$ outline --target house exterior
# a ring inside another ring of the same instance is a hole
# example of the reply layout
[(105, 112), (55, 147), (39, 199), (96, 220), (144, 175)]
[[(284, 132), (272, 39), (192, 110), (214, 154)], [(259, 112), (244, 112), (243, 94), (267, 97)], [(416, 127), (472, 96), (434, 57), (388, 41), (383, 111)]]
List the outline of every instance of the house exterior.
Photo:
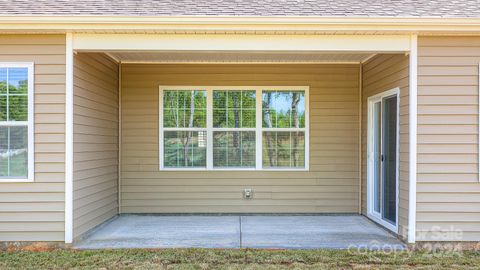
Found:
[(116, 215), (130, 213), (326, 213), (365, 215), (410, 244), (435, 241), (475, 242), (480, 240), (480, 126), (479, 119), (480, 7), (478, 1), (362, 1), (211, 1), (6, 1), (0, 1), (0, 242), (56, 242), (68, 244)]

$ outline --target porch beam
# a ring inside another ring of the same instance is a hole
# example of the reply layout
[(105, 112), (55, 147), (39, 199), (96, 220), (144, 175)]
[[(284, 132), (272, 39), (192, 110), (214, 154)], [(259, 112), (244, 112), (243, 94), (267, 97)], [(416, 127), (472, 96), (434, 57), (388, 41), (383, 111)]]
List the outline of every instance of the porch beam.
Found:
[(73, 49), (80, 51), (200, 51), (204, 52), (213, 51), (268, 52), (352, 52), (359, 52), (394, 53), (410, 51), (410, 35), (261, 35), (241, 34), (237, 35), (229, 34), (73, 34)]

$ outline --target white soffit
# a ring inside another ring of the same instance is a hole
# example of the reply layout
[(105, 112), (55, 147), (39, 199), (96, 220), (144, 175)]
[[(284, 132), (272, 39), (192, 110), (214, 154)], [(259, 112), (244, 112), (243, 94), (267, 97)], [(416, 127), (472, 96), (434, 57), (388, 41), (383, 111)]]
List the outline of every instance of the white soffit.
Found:
[(331, 53), (309, 52), (294, 53), (288, 52), (238, 52), (221, 51), (217, 52), (108, 52), (110, 56), (124, 63), (359, 63), (372, 56), (372, 53)]

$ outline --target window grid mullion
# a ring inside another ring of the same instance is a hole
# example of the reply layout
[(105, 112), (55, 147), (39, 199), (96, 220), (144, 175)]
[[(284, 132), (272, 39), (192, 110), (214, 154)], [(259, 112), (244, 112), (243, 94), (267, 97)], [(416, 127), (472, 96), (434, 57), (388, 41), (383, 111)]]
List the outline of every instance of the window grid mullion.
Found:
[(7, 175), (10, 176), (11, 174), (11, 160), (10, 158), (11, 146), (10, 129), (11, 131), (10, 127), (7, 127)]
[(218, 132), (226, 132), (243, 131), (254, 131), (257, 129), (255, 128), (219, 128), (213, 127), (212, 130)]
[[(28, 94), (20, 93), (9, 93), (8, 95), (10, 96), (28, 96)], [(8, 96), (6, 95), (8, 94), (0, 94), (0, 96)]]
[[(9, 70), (11, 69), (7, 68), (6, 71), (6, 90), (7, 88), (6, 97), (6, 120), (9, 121), (10, 121), (10, 117), (9, 112), (10, 114), (9, 99)], [(9, 174), (10, 176), (10, 173)]]
[(243, 127), (243, 93), (244, 92), (240, 91), (240, 101), (239, 108), (238, 108), (240, 112), (240, 126)]
[(186, 127), (186, 117), (187, 119), (186, 114), (186, 98), (184, 94), (183, 99), (183, 127)]
[[(293, 149), (292, 148), (293, 141), (292, 140), (292, 132), (289, 132), (289, 166), (292, 167), (293, 167), (292, 160)], [(291, 126), (291, 121), (290, 124)]]
[(28, 121), (0, 121), (0, 126), (28, 126)]
[(206, 167), (209, 171), (213, 169), (213, 91), (210, 87), (206, 89), (207, 93), (207, 103), (206, 101), (207, 109), (207, 137), (207, 151), (207, 162)]
[(163, 131), (191, 131), (196, 132), (205, 131), (208, 129), (206, 128), (196, 128), (198, 127), (190, 128), (175, 128), (170, 127), (166, 128), (163, 128)]
[(177, 114), (176, 127), (179, 128), (180, 126), (180, 112), (179, 97), (178, 92), (175, 92), (175, 96), (176, 104), (173, 104), (177, 106), (174, 108), (177, 112)]
[(256, 125), (255, 123), (256, 129), (255, 133), (256, 135), (255, 139), (256, 141), (256, 147), (255, 151), (256, 155), (256, 170), (260, 170), (263, 168), (262, 159), (263, 154), (262, 141), (262, 112), (263, 114), (262, 107), (262, 92), (261, 88), (257, 88), (256, 90), (255, 88), (256, 94)]
[(229, 106), (228, 102), (229, 96), (230, 91), (225, 91), (225, 95), (224, 97), (225, 99), (224, 108), (223, 108), (225, 112), (225, 127), (230, 128), (228, 120), (229, 116)]
[(244, 164), (243, 161), (243, 136), (241, 135), (243, 135), (240, 131), (239, 141), (240, 139), (240, 165), (242, 168)]
[(262, 128), (263, 131), (280, 132), (302, 132), (306, 131), (306, 128)]

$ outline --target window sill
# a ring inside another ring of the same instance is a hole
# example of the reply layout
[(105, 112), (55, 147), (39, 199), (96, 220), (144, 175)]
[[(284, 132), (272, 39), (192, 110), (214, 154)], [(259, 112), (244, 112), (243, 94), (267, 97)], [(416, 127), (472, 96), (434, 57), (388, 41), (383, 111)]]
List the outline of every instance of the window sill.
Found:
[(30, 183), (35, 181), (33, 179), (17, 178), (0, 178), (0, 183)]
[(259, 169), (251, 168), (218, 168), (214, 169), (200, 168), (160, 168), (160, 171), (177, 172), (232, 172), (307, 172), (310, 170), (307, 168), (268, 168)]

